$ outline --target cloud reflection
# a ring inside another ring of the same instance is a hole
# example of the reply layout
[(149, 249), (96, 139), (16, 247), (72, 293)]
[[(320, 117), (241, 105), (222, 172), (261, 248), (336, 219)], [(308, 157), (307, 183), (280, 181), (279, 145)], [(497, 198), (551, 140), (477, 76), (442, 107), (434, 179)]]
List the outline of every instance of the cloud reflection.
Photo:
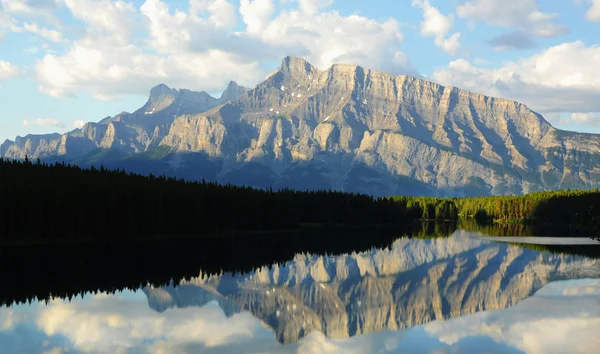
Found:
[(142, 291), (119, 293), (115, 295), (90, 295), (72, 301), (54, 300), (47, 305), (37, 304), (0, 308), (0, 353), (243, 353), (471, 353), (479, 353), (484, 349), (489, 353), (593, 353), (600, 345), (597, 329), (600, 325), (600, 279), (585, 279), (550, 283), (531, 297), (508, 309), (494, 312), (483, 312), (446, 321), (438, 321), (405, 331), (382, 332), (346, 339), (332, 340), (317, 332), (312, 333), (293, 345), (284, 346), (278, 343), (273, 333), (259, 320), (246, 312), (227, 317), (215, 300), (200, 308), (193, 307), (169, 309), (161, 313), (149, 309), (146, 297)]
[(0, 332), (0, 353), (40, 353), (51, 350), (65, 353), (78, 352), (107, 353), (149, 353), (198, 352), (224, 353), (236, 352), (228, 349), (239, 348), (258, 349), (262, 351), (279, 346), (273, 334), (249, 313), (240, 313), (227, 318), (215, 301), (201, 308), (173, 309), (160, 314), (149, 308), (143, 291), (121, 293), (113, 296), (104, 294), (96, 296), (89, 296), (69, 302), (61, 300), (54, 300), (47, 305), (41, 304), (34, 304), (28, 307), (20, 306), (13, 309), (0, 308), (0, 322), (3, 326)]

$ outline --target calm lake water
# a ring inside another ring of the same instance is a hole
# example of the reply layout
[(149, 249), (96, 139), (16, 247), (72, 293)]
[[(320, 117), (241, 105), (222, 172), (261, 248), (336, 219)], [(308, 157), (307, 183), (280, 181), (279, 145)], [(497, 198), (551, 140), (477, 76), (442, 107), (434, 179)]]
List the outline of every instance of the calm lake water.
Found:
[[(459, 230), (446, 235), (414, 238), (399, 237), (388, 246), (337, 255), (298, 253), (290, 259), (249, 271), (208, 273), (201, 270), (177, 284), (158, 286), (149, 285), (123, 289), (116, 286), (111, 292), (84, 292), (70, 299), (54, 298), (49, 301), (24, 301), (15, 295), (14, 303), (0, 307), (0, 353), (369, 353), (597, 353), (600, 343), (600, 243), (586, 238), (500, 238)], [(35, 273), (18, 283), (6, 287), (41, 290), (32, 286), (39, 278)], [(119, 267), (119, 260), (106, 259), (106, 271)], [(147, 264), (165, 262), (159, 257), (146, 257)], [(44, 284), (44, 291), (52, 292), (52, 284)], [(96, 286), (89, 282), (87, 290)]]

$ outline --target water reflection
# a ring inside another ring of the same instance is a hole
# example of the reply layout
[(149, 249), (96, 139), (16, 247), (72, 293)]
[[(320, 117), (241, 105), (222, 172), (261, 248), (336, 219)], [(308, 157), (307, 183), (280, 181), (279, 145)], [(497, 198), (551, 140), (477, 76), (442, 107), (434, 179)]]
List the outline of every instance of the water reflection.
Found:
[(491, 242), (469, 232), (456, 232), (453, 237), (419, 240), (404, 238), (397, 240), (389, 248), (360, 253), (337, 256), (297, 255), (292, 262), (262, 268), (250, 273), (233, 275), (228, 273), (220, 276), (201, 276), (174, 287), (146, 288), (150, 306), (157, 311), (175, 307), (182, 308), (201, 305), (213, 300), (218, 302), (227, 313), (249, 311), (272, 328), (281, 343), (294, 343), (310, 332), (319, 331), (332, 338), (344, 338), (373, 332), (409, 328), (435, 320), (453, 318), (482, 311), (498, 310), (514, 305), (552, 280), (588, 277), (600, 277), (600, 261), (583, 257), (545, 253), (516, 246)]
[(87, 295), (72, 301), (54, 300), (47, 305), (37, 303), (0, 308), (0, 353), (85, 352), (247, 353), (294, 352), (312, 353), (435, 352), (496, 352), (591, 353), (600, 345), (595, 332), (600, 324), (600, 260), (581, 256), (551, 253), (488, 240), (471, 233), (459, 231), (449, 238), (427, 239), (399, 239), (387, 248), (338, 256), (298, 255), (291, 261), (242, 274), (201, 275), (177, 286), (151, 287), (115, 294)]

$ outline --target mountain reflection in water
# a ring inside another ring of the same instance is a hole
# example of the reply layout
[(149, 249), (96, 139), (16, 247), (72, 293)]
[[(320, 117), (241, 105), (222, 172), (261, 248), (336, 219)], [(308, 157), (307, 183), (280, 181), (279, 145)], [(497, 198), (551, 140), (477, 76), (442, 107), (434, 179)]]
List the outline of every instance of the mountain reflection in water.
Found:
[(398, 238), (389, 248), (336, 256), (298, 255), (291, 261), (242, 274), (201, 275), (176, 286), (151, 287), (109, 295), (87, 295), (72, 301), (54, 300), (47, 305), (39, 303), (0, 308), (0, 353), (139, 352), (195, 353), (298, 352), (306, 353), (445, 352), (487, 352), (576, 353), (593, 353), (600, 345), (596, 331), (600, 326), (600, 260), (581, 256), (549, 253), (505, 243), (492, 242), (467, 232), (459, 231), (449, 238), (427, 239)]

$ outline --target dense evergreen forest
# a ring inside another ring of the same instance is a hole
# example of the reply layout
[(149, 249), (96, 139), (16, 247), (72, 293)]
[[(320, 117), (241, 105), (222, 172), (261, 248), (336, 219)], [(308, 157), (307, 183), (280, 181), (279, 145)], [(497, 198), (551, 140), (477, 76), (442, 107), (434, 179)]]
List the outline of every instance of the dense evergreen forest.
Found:
[(161, 176), (147, 176), (98, 168), (84, 169), (62, 163), (46, 164), (41, 162), (6, 160), (0, 159), (0, 241), (57, 240), (77, 240), (180, 235), (209, 237), (240, 231), (293, 230), (307, 224), (333, 224), (356, 225), (379, 224), (404, 224), (419, 220), (456, 220), (461, 216), (484, 222), (497, 221), (506, 223), (584, 225), (596, 230), (600, 224), (600, 190), (543, 192), (520, 196), (463, 198), (396, 197), (381, 198), (330, 191), (255, 190), (251, 188), (205, 182), (192, 182)]
[(30, 239), (58, 240), (71, 239), (83, 240), (96, 238), (182, 235), (213, 236), (239, 230), (270, 230), (297, 229), (303, 224), (377, 224), (404, 223), (415, 218), (399, 204), (389, 199), (376, 199), (369, 196), (326, 191), (301, 192), (288, 190), (270, 191), (204, 182), (187, 182), (183, 180), (150, 175), (145, 176), (119, 171), (107, 171), (103, 167), (86, 169), (61, 163), (49, 164), (28, 161), (0, 160), (0, 239), (26, 241)]

